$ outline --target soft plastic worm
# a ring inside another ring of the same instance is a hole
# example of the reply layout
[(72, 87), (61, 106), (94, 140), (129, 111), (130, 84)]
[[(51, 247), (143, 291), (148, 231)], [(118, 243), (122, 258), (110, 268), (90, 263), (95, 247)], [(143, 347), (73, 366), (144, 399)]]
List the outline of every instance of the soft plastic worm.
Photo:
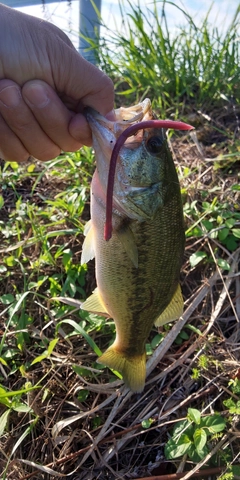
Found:
[(178, 121), (162, 120), (146, 120), (130, 126), (124, 130), (117, 140), (114, 146), (111, 157), (110, 162), (109, 168), (107, 189), (106, 208), (106, 219), (104, 231), (104, 236), (105, 240), (110, 240), (112, 233), (112, 218), (113, 198), (114, 180), (117, 161), (118, 156), (121, 148), (124, 144), (127, 139), (138, 131), (148, 128), (159, 128), (181, 130), (191, 130), (195, 128), (190, 125), (183, 122)]

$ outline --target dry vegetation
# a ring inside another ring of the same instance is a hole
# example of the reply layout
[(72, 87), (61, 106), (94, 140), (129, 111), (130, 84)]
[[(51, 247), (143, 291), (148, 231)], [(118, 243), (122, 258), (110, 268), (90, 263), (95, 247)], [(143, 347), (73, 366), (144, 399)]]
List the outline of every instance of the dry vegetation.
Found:
[[(153, 329), (147, 348), (148, 358), (146, 387), (141, 395), (130, 393), (118, 377), (96, 363), (97, 355), (108, 346), (114, 335), (114, 323), (51, 299), (60, 295), (80, 299), (90, 294), (95, 285), (94, 265), (79, 267), (84, 225), (89, 217), (89, 186), (94, 166), (91, 151), (86, 148), (75, 154), (65, 155), (46, 164), (20, 166), (1, 163), (0, 256), (0, 326), (2, 338), (0, 345), (0, 480), (52, 480), (56, 478), (95, 480), (116, 479), (169, 480), (194, 478), (231, 480), (240, 476), (239, 457), (240, 373), (240, 274), (240, 189), (239, 185), (240, 157), (240, 109), (235, 94), (230, 102), (223, 96), (211, 107), (211, 93), (201, 110), (195, 99), (184, 96), (177, 115), (197, 127), (193, 134), (174, 134), (169, 140), (180, 179), (186, 224), (186, 248), (181, 277), (181, 284), (185, 301), (184, 315), (178, 321), (159, 330)], [(165, 446), (173, 436), (174, 424), (190, 415), (188, 408), (200, 411), (201, 418), (221, 416), (225, 423), (221, 431), (208, 431), (205, 454), (198, 457), (186, 453), (168, 460)], [(179, 96), (171, 110), (180, 105)], [(121, 95), (117, 101), (124, 105)]]
[[(133, 394), (106, 369), (99, 371), (95, 363), (96, 356), (83, 335), (66, 336), (73, 329), (67, 321), (56, 328), (61, 320), (71, 319), (79, 324), (81, 317), (78, 310), (58, 305), (53, 311), (46, 280), (43, 287), (27, 298), (24, 308), (34, 320), (26, 329), (28, 337), (17, 353), (17, 331), (8, 320), (6, 305), (2, 305), (1, 328), (6, 334), (3, 350), (3, 358), (8, 359), (8, 351), (15, 350), (15, 372), (11, 362), (1, 365), (2, 385), (10, 391), (20, 390), (28, 382), (42, 387), (21, 396), (21, 403), (30, 405), (32, 411), (20, 414), (12, 409), (8, 419), (8, 427), (1, 439), (1, 469), (5, 468), (10, 454), (7, 479), (50, 479), (58, 477), (77, 479), (157, 478), (161, 480), (180, 478), (193, 478), (204, 464), (206, 472), (195, 478), (217, 478), (229, 463), (238, 463), (238, 415), (230, 414), (223, 401), (230, 398), (238, 400), (238, 396), (229, 388), (229, 381), (239, 378), (239, 321), (240, 309), (239, 246), (231, 252), (207, 231), (204, 236), (187, 236), (186, 249), (181, 281), (185, 302), (185, 312), (181, 320), (163, 329), (164, 339), (148, 359), (148, 382), (142, 395)], [(233, 215), (239, 212), (239, 191), (230, 188), (238, 183), (239, 163), (227, 161), (227, 166), (220, 168), (215, 156), (216, 147), (210, 148), (208, 132), (213, 135), (212, 128), (205, 121), (193, 137), (183, 136), (171, 140), (171, 146), (181, 180), (186, 216), (187, 232), (192, 227), (194, 218), (185, 207), (195, 201), (201, 211), (202, 195), (210, 205), (217, 196), (218, 216), (223, 213), (222, 206)], [(175, 422), (186, 417), (188, 407), (197, 408), (204, 415), (218, 411), (228, 420), (225, 431), (211, 440), (210, 455), (198, 464), (192, 462), (185, 456), (170, 462), (164, 457), (164, 446), (168, 440)], [(6, 185), (2, 192), (5, 201), (0, 218), (6, 222), (16, 207), (16, 201), (20, 194), (22, 203), (27, 201), (41, 207), (42, 197), (54, 200), (69, 184), (62, 178), (54, 178), (49, 170), (43, 174), (32, 195), (33, 177), (24, 175), (13, 185)], [(32, 232), (27, 230), (10, 244), (3, 235), (1, 253), (3, 266), (7, 255), (15, 253), (18, 241), (22, 244), (19, 265), (9, 266), (10, 274), (2, 279), (0, 296), (24, 290), (25, 277), (31, 277), (31, 269), (42, 248), (41, 241), (31, 245)], [(74, 253), (74, 264), (78, 264), (83, 235), (58, 236), (56, 231), (54, 237), (49, 239), (49, 249), (53, 254), (61, 244)], [(100, 320), (97, 328), (90, 335), (103, 350), (112, 336), (112, 327), (107, 329)], [(31, 361), (43, 352), (44, 339), (46, 345), (56, 337), (58, 342), (52, 353), (31, 366)], [(62, 262), (56, 261), (55, 265), (41, 266), (39, 270), (49, 277), (62, 271)], [(206, 257), (193, 268), (189, 261), (190, 255), (200, 251), (206, 253)], [(94, 270), (91, 266), (86, 279), (86, 292), (92, 291)], [(219, 257), (229, 263), (230, 271), (220, 268), (217, 264)], [(21, 257), (27, 257), (27, 263), (22, 272)], [(12, 455), (17, 440), (27, 432)], [(66, 219), (60, 230), (71, 228)], [(82, 215), (85, 219), (89, 211), (87, 205)], [(80, 370), (73, 370), (72, 365), (82, 366)], [(207, 218), (214, 216), (213, 207)], [(231, 128), (236, 129), (234, 118)], [(199, 136), (206, 141), (197, 142)], [(52, 226), (45, 231), (54, 231)], [(189, 324), (196, 329), (186, 328)], [(153, 330), (152, 339), (157, 335)]]

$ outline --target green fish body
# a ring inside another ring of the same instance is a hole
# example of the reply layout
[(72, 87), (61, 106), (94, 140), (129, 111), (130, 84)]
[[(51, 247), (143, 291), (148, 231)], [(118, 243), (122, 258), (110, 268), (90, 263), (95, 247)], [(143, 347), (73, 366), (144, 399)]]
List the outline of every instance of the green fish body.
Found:
[(176, 319), (183, 313), (183, 302), (179, 282), (179, 275), (183, 256), (185, 239), (180, 187), (176, 171), (163, 129), (149, 128), (128, 139), (121, 150), (117, 162), (113, 195), (112, 236), (108, 242), (104, 238), (104, 227), (106, 216), (106, 194), (108, 170), (112, 149), (118, 136), (127, 126), (140, 121), (153, 118), (150, 101), (147, 99), (136, 106), (116, 111), (116, 122), (110, 122), (92, 110), (87, 116), (92, 131), (97, 167), (93, 177), (91, 192), (91, 220), (86, 229), (86, 238), (83, 246), (82, 263), (86, 263), (91, 258), (96, 257), (96, 270), (97, 290), (83, 303), (82, 308), (91, 311), (106, 314), (113, 318), (116, 326), (116, 340), (97, 361), (119, 371), (128, 387), (135, 392), (140, 392), (144, 388), (146, 373), (145, 344), (153, 325), (159, 326)]

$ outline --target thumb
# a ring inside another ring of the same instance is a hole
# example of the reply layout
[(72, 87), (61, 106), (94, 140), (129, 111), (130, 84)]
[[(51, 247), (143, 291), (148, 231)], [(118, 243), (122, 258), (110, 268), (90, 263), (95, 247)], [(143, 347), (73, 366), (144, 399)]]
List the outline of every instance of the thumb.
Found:
[[(114, 87), (110, 78), (102, 71), (87, 61), (72, 47), (59, 39), (59, 41), (53, 43), (54, 47), (51, 51), (53, 55), (50, 61), (52, 68), (52, 73), (55, 87), (61, 97), (67, 97), (68, 101), (73, 106), (75, 111), (82, 112), (85, 106), (89, 106), (93, 108), (103, 115), (105, 115), (114, 108)], [(61, 42), (61, 48), (59, 48), (59, 42)]]

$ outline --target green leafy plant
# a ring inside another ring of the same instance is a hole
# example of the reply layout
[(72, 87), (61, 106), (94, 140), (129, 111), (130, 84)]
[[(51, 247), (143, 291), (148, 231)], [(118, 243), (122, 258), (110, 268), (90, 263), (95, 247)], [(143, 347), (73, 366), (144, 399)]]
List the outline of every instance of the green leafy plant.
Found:
[(176, 338), (175, 341), (176, 344), (179, 345), (180, 345), (185, 341), (189, 339), (189, 336), (187, 332), (183, 329)]
[(236, 395), (240, 394), (240, 380), (237, 378), (234, 379), (231, 379), (228, 384), (230, 389), (235, 395), (235, 396), (224, 400), (223, 402), (224, 406), (228, 409), (230, 414), (235, 414), (240, 415), (240, 397), (238, 401), (236, 398)]
[(58, 342), (58, 339), (54, 339), (50, 341), (48, 347), (47, 345), (47, 349), (40, 355), (35, 358), (34, 359), (31, 363), (31, 365), (33, 365), (40, 362), (45, 359), (50, 357), (55, 347)]
[[(76, 448), (86, 448), (81, 468), (85, 476), (99, 466), (99, 455), (89, 455), (92, 445), (113, 434), (113, 439), (101, 444), (101, 456), (108, 459), (108, 467), (102, 467), (102, 476), (114, 475), (116, 460), (113, 445), (118, 444), (118, 464), (122, 466), (122, 476), (132, 476), (140, 454), (142, 468), (146, 470), (150, 462), (155, 461), (154, 450), (166, 428), (153, 421), (159, 409), (159, 395), (173, 394), (186, 363), (175, 366), (173, 360), (188, 351), (189, 366), (198, 348), (190, 354), (189, 330), (199, 337), (199, 347), (205, 346), (193, 364), (192, 377), (196, 388), (204, 388), (217, 372), (214, 383), (222, 394), (229, 419), (240, 411), (238, 379), (230, 380), (229, 388), (233, 395), (226, 395), (226, 365), (229, 369), (229, 348), (233, 362), (238, 362), (238, 351), (229, 344), (227, 351), (222, 348), (224, 337), (228, 338), (234, 328), (233, 307), (237, 302), (236, 271), (231, 277), (230, 300), (219, 301), (223, 285), (219, 278), (194, 311), (194, 303), (201, 285), (205, 288), (217, 265), (224, 270), (223, 278), (227, 277), (239, 246), (240, 213), (239, 204), (240, 181), (238, 165), (240, 158), (239, 129), (240, 68), (239, 53), (239, 6), (233, 13), (228, 28), (219, 21), (213, 25), (208, 11), (202, 20), (190, 17), (179, 2), (167, 1), (138, 2), (119, 0), (122, 17), (114, 29), (108, 24), (98, 45), (92, 43), (90, 47), (96, 49), (99, 65), (115, 81), (116, 107), (130, 105), (149, 97), (152, 101), (154, 113), (161, 118), (179, 118), (197, 128), (191, 136), (168, 134), (180, 180), (186, 227), (186, 246), (181, 281), (186, 310), (192, 311), (189, 321), (159, 364), (159, 372), (167, 367), (165, 378), (149, 379), (141, 396), (121, 395), (111, 384), (118, 376), (102, 365), (96, 364), (96, 359), (113, 341), (115, 334), (114, 321), (78, 309), (80, 302), (95, 288), (94, 265), (80, 266), (84, 226), (89, 217), (89, 201), (90, 183), (94, 169), (94, 152), (86, 146), (76, 153), (66, 153), (46, 163), (32, 162), (26, 165), (0, 161), (0, 315), (1, 325), (0, 354), (1, 412), (0, 423), (2, 435), (3, 479), (29, 476), (33, 469), (41, 468), (44, 475), (66, 475), (77, 468)], [(206, 406), (205, 397), (199, 396), (194, 396), (197, 413), (191, 408), (186, 419), (179, 421), (166, 448), (173, 463), (185, 452), (189, 463), (200, 460), (210, 450), (224, 430), (225, 420), (218, 414), (205, 416), (199, 411)], [(219, 464), (226, 466), (228, 478), (239, 475), (239, 467), (229, 465), (238, 454), (239, 447), (237, 439), (216, 455)], [(170, 339), (175, 323), (164, 325), (160, 333), (152, 332), (145, 350), (149, 356), (167, 335)], [(126, 462), (125, 442), (136, 418), (143, 419), (140, 442), (137, 433), (131, 437), (132, 449), (130, 467)], [(32, 404), (30, 388), (25, 385), (21, 394), (22, 377), (41, 384), (41, 391)], [(187, 22), (172, 30), (169, 24), (168, 7), (177, 15), (182, 12)], [(220, 302), (223, 308), (215, 320), (214, 335), (204, 335), (204, 328)], [(67, 428), (62, 435), (57, 434), (52, 448), (48, 448), (50, 429), (62, 421)], [(74, 453), (66, 464), (57, 465), (55, 452), (65, 452)], [(77, 438), (71, 423), (76, 413), (78, 417)], [(52, 296), (72, 299), (72, 304), (62, 304)], [(142, 448), (142, 442), (148, 443), (150, 436), (153, 449)], [(212, 409), (216, 411), (222, 399), (215, 403), (213, 396)], [(45, 465), (52, 462), (53, 474)], [(175, 414), (181, 416), (181, 406)], [(169, 375), (168, 367), (175, 369)]]
[(230, 465), (227, 467), (227, 471), (222, 475), (221, 474), (218, 480), (234, 480), (239, 478), (240, 474), (240, 467), (237, 465)]
[(209, 452), (209, 447), (208, 442), (210, 442), (215, 435), (223, 431), (226, 426), (226, 421), (222, 416), (217, 414), (205, 416), (202, 416), (200, 411), (193, 408), (189, 408), (188, 411), (187, 419), (179, 421), (174, 427), (171, 438), (168, 441), (165, 447), (165, 455), (168, 460), (171, 460), (182, 456), (186, 453), (193, 462), (197, 462), (204, 458)]
[(150, 417), (150, 418), (143, 420), (141, 423), (143, 429), (148, 429), (152, 426), (151, 425), (156, 421)]
[[(197, 236), (195, 237), (207, 236), (210, 238), (216, 239), (230, 251), (234, 251), (238, 245), (240, 237), (240, 213), (237, 208), (235, 209), (231, 203), (225, 202), (221, 205), (216, 196), (212, 202), (202, 201), (201, 207), (195, 199), (190, 205), (187, 201), (184, 206), (184, 211), (186, 215), (191, 215), (192, 218), (197, 220), (193, 224), (186, 232), (186, 236), (188, 237)], [(205, 259), (210, 260), (205, 251), (197, 251), (190, 258), (190, 262), (192, 267), (196, 266), (201, 260)], [(219, 257), (219, 266), (229, 269), (229, 265), (225, 264), (221, 265), (222, 259)]]
[(12, 412), (25, 413), (29, 413), (34, 414), (33, 410), (22, 400), (22, 394), (26, 394), (35, 389), (40, 387), (35, 386), (33, 387), (28, 383), (23, 389), (14, 391), (8, 391), (0, 384), (0, 403), (6, 408), (0, 417), (0, 437), (4, 432), (7, 427), (10, 413)]
[(148, 355), (152, 355), (153, 352), (156, 347), (163, 341), (164, 337), (164, 335), (159, 333), (155, 335), (151, 341), (151, 343), (147, 343), (146, 346), (146, 354)]

